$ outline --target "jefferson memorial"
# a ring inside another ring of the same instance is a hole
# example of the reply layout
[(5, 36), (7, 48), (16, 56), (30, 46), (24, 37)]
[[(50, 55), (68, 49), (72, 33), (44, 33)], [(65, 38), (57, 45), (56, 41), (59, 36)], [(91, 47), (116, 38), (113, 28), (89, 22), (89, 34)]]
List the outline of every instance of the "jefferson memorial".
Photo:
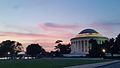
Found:
[(76, 56), (74, 55), (79, 56), (84, 56), (89, 53), (89, 49), (91, 49), (91, 44), (89, 44), (89, 40), (92, 39), (96, 39), (98, 43), (98, 44), (102, 44), (102, 42), (105, 42), (103, 41), (108, 40), (108, 38), (101, 35), (100, 33), (93, 29), (86, 29), (82, 31), (75, 36), (77, 37), (75, 37), (70, 40), (71, 42), (71, 54), (69, 55), (73, 55)]

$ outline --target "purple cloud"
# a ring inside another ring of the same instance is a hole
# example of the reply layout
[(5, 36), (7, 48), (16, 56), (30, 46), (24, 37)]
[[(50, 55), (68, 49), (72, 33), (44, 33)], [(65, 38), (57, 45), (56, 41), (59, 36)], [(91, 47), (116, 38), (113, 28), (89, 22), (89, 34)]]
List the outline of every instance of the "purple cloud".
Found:
[(74, 24), (61, 24), (49, 23), (48, 23), (43, 24), (47, 27), (56, 28), (65, 28), (69, 29), (74, 28), (79, 28), (81, 26), (77, 24), (78, 25)]

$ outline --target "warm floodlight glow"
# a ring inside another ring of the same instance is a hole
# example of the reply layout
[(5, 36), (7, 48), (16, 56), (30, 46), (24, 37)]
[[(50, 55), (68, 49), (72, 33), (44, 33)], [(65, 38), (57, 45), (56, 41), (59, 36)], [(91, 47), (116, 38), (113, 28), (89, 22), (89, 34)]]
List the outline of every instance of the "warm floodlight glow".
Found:
[(104, 49), (102, 49), (102, 52), (105, 53), (107, 51)]

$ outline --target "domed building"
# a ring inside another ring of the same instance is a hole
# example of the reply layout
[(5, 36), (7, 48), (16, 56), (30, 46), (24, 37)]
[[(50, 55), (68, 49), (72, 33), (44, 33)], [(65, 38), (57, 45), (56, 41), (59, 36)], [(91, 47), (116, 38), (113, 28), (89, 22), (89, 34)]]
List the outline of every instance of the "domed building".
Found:
[(89, 53), (89, 49), (91, 49), (91, 45), (89, 44), (89, 40), (92, 39), (96, 39), (98, 43), (98, 44), (102, 44), (102, 42), (105, 42), (103, 41), (108, 40), (108, 38), (101, 35), (100, 33), (93, 29), (86, 29), (82, 31), (75, 36), (77, 37), (72, 38), (71, 41), (71, 54), (74, 55), (84, 56)]

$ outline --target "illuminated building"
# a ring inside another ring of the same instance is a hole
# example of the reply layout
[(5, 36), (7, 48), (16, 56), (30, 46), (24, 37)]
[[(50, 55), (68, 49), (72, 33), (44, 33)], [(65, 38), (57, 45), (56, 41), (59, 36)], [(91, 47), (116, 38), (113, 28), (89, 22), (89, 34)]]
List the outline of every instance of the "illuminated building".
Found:
[(91, 48), (91, 44), (89, 42), (90, 39), (94, 39), (97, 40), (98, 44), (102, 44), (105, 40), (108, 40), (108, 38), (103, 36), (98, 32), (92, 29), (86, 29), (82, 31), (77, 35), (77, 36), (71, 39), (71, 54), (76, 55), (84, 56), (89, 53), (89, 49)]

